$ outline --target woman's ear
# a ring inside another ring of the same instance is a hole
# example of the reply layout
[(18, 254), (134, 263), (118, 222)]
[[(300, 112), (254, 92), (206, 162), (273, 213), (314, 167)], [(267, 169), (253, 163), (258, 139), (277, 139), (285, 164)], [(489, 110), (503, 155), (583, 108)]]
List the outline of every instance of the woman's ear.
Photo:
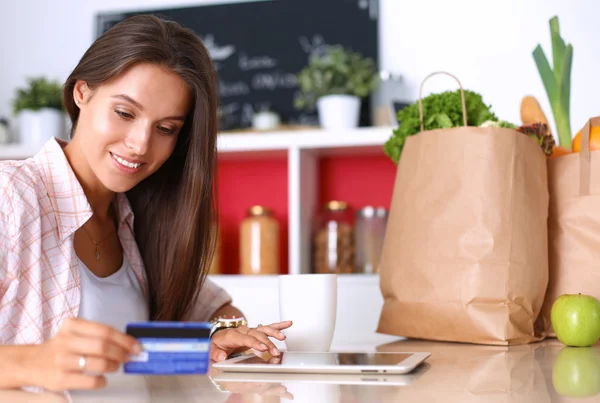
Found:
[(81, 80), (77, 80), (74, 86), (73, 93), (73, 98), (75, 103), (79, 106), (86, 103), (85, 102), (89, 99), (90, 95), (90, 90), (86, 82)]

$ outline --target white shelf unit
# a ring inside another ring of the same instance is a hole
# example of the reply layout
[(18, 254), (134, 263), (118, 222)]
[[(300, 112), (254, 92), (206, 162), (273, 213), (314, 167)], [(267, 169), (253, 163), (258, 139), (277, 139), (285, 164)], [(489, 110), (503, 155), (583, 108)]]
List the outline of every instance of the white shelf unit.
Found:
[[(348, 130), (332, 131), (317, 129), (312, 130), (268, 132), (263, 133), (247, 132), (219, 134), (217, 143), (220, 159), (251, 158), (271, 158), (275, 156), (287, 156), (288, 172), (288, 227), (289, 253), (288, 270), (290, 274), (308, 273), (310, 260), (310, 226), (316, 206), (319, 179), (318, 162), (319, 157), (335, 155), (382, 155), (383, 145), (392, 134), (393, 127), (368, 127)], [(0, 159), (23, 159), (34, 155), (39, 150), (13, 144), (0, 147)]]
[(218, 147), (221, 158), (226, 159), (252, 156), (254, 158), (267, 158), (275, 156), (287, 155), (288, 173), (288, 246), (289, 250), (288, 273), (293, 274), (310, 273), (310, 265), (311, 225), (318, 197), (319, 180), (318, 161), (320, 157), (335, 155), (382, 155), (383, 145), (392, 134), (392, 127), (370, 127), (339, 131), (312, 130), (254, 134), (236, 134), (219, 136)]

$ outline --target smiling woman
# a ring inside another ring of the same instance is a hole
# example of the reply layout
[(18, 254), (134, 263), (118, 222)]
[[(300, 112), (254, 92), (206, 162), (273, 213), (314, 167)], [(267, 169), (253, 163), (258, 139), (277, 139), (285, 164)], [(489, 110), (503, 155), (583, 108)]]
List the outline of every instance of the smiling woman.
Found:
[[(212, 224), (215, 218), (214, 185), (217, 128), (216, 73), (206, 48), (193, 32), (176, 23), (149, 16), (135, 16), (114, 26), (91, 45), (64, 84), (63, 100), (72, 122), (71, 142), (51, 139), (38, 154), (29, 160), (0, 162), (0, 361), (0, 387), (40, 386), (54, 390), (102, 387), (105, 382), (104, 373), (114, 371), (140, 349), (137, 341), (121, 332), (129, 321), (204, 321), (225, 315), (242, 315), (231, 303), (231, 297), (205, 277), (215, 248)], [(241, 348), (253, 348), (279, 354), (269, 337), (284, 338), (280, 330), (290, 326), (291, 321), (253, 328), (243, 326), (221, 330), (212, 337), (211, 357), (216, 361)]]

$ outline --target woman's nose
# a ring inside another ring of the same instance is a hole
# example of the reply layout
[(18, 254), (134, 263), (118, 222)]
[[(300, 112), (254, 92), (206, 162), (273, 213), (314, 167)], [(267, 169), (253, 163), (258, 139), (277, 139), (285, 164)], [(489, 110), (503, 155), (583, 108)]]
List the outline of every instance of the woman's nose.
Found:
[(129, 133), (125, 140), (125, 144), (127, 148), (131, 149), (135, 154), (139, 155), (143, 155), (147, 152), (150, 139), (150, 129), (141, 126), (137, 127)]

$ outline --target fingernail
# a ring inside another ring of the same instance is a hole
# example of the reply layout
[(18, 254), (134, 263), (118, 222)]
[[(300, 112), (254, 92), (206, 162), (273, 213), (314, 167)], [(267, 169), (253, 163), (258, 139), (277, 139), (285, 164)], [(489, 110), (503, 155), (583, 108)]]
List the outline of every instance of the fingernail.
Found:
[(219, 360), (217, 361), (221, 361), (225, 360), (226, 356), (226, 354), (222, 352), (220, 354), (219, 352), (217, 359)]
[(133, 347), (133, 352), (136, 354), (140, 354), (143, 350), (142, 346), (139, 344), (135, 344)]
[(272, 349), (271, 352), (272, 355), (275, 356), (279, 356), (280, 354), (279, 350), (277, 349)]
[(261, 344), (260, 346), (262, 350), (268, 350), (268, 346), (264, 345), (266, 344)]

